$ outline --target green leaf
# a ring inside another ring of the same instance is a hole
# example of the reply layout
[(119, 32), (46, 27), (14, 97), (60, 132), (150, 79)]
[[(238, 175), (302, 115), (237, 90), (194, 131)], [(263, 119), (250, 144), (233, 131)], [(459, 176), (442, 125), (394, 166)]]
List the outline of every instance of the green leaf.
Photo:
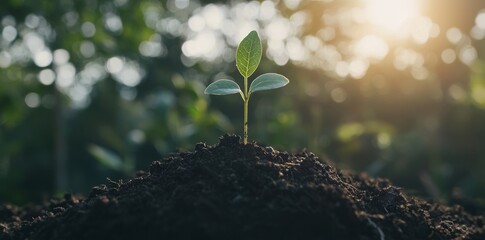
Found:
[(252, 82), (249, 90), (249, 94), (259, 91), (274, 89), (283, 87), (289, 83), (288, 79), (282, 75), (274, 73), (267, 73), (259, 76)]
[(242, 40), (237, 49), (236, 56), (236, 65), (239, 71), (243, 77), (247, 78), (252, 75), (257, 68), (260, 62), (262, 55), (262, 48), (260, 39), (256, 31), (252, 31)]
[(113, 152), (97, 145), (91, 144), (88, 148), (89, 153), (91, 153), (95, 158), (97, 160), (104, 166), (114, 170), (122, 170), (123, 168), (123, 162), (120, 157)]
[(231, 94), (240, 93), (244, 100), (244, 98), (243, 94), (238, 84), (232, 80), (222, 79), (223, 80), (218, 80), (212, 83), (208, 86), (207, 87), (204, 92), (205, 94), (220, 95), (227, 95)]

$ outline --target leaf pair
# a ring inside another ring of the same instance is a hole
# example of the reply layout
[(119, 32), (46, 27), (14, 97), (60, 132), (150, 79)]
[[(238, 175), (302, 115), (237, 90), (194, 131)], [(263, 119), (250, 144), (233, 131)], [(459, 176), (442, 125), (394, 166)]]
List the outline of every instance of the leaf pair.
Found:
[[(279, 88), (284, 86), (289, 83), (289, 80), (285, 77), (279, 74), (273, 73), (267, 73), (261, 75), (254, 80), (250, 86), (248, 93), (248, 97), (254, 92), (273, 89)], [(220, 95), (227, 95), (231, 94), (240, 93), (244, 101), (245, 97), (244, 94), (241, 90), (238, 84), (232, 80), (225, 79), (221, 79), (214, 82), (208, 86), (205, 90), (205, 94)]]
[[(288, 84), (289, 80), (282, 75), (274, 73), (266, 73), (257, 77), (251, 84), (248, 92), (243, 92), (237, 83), (232, 80), (224, 79), (215, 81), (205, 89), (205, 94), (224, 95), (239, 93), (244, 101), (246, 101), (252, 93), (259, 91), (274, 89), (282, 87)], [(240, 73), (244, 78), (245, 80), (253, 74), (257, 68), (260, 62), (262, 54), (262, 48), (260, 39), (256, 31), (251, 31), (242, 41), (237, 48), (236, 57), (236, 65)], [(246, 85), (244, 89), (247, 89)]]

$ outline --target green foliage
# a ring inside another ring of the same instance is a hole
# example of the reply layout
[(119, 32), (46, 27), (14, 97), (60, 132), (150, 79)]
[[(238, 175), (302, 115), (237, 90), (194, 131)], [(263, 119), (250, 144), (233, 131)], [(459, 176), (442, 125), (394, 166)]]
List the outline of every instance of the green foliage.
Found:
[(284, 76), (279, 74), (273, 73), (267, 73), (259, 76), (252, 82), (249, 90), (249, 94), (259, 91), (268, 90), (279, 88), (283, 87), (289, 83), (289, 80)]
[(243, 77), (248, 78), (254, 73), (258, 66), (260, 62), (262, 55), (262, 46), (258, 35), (256, 31), (252, 31), (242, 40), (237, 49), (236, 56), (236, 65), (239, 71)]
[(215, 81), (208, 86), (207, 87), (204, 92), (205, 94), (220, 95), (228, 95), (232, 94), (239, 93), (241, 94), (243, 101), (244, 99), (244, 95), (240, 88), (238, 84), (232, 80), (223, 79)]
[(244, 78), (244, 92), (242, 92), (237, 84), (231, 80), (217, 80), (208, 86), (205, 91), (206, 94), (219, 95), (227, 95), (236, 93), (240, 93), (244, 102), (244, 144), (247, 144), (248, 134), (248, 105), (251, 93), (259, 91), (281, 88), (289, 83), (288, 79), (282, 75), (274, 73), (266, 73), (256, 78), (252, 83), (248, 92), (248, 77), (254, 73), (260, 62), (262, 54), (262, 48), (260, 39), (256, 31), (251, 31), (241, 42), (237, 48), (236, 59), (236, 64), (240, 73)]
[(123, 172), (128, 174), (132, 172), (134, 169), (133, 161), (123, 161), (120, 156), (113, 152), (107, 149), (97, 145), (93, 144), (88, 147), (89, 154), (90, 152), (100, 163), (102, 165), (110, 169), (117, 171)]

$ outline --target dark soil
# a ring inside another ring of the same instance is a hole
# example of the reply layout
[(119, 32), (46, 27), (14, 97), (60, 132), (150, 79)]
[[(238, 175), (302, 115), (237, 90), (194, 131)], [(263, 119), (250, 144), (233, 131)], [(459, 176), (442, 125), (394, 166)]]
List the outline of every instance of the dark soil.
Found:
[(201, 143), (196, 145), (194, 152), (180, 153), (152, 163), (148, 173), (141, 173), (129, 181), (112, 182), (94, 187), (88, 197), (84, 199), (68, 195), (62, 200), (52, 202), (44, 206), (27, 209), (6, 205), (0, 206), (0, 239), (414, 239), (485, 239), (484, 219), (467, 214), (460, 206), (446, 206), (407, 195), (399, 188), (392, 185), (388, 180), (370, 178), (364, 175), (342, 173), (319, 159), (312, 153), (302, 152), (295, 155), (254, 144), (242, 145), (239, 137), (225, 135), (215, 147)]

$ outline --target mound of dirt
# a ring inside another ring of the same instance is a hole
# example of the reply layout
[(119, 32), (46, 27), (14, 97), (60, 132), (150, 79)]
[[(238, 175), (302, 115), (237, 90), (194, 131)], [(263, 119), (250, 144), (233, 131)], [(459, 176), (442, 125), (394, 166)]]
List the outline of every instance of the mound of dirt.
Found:
[(25, 209), (4, 205), (0, 207), (0, 239), (414, 239), (485, 239), (485, 227), (482, 218), (470, 215), (457, 205), (450, 207), (426, 201), (406, 194), (386, 180), (370, 178), (364, 175), (343, 173), (318, 159), (314, 154), (305, 152), (291, 154), (253, 143), (242, 145), (239, 137), (224, 135), (214, 147), (201, 143), (196, 145), (195, 151), (175, 154), (160, 161), (153, 162), (148, 173), (141, 173), (129, 181), (110, 181), (105, 185), (95, 186), (88, 197), (84, 199), (68, 195), (63, 199), (38, 208)]

